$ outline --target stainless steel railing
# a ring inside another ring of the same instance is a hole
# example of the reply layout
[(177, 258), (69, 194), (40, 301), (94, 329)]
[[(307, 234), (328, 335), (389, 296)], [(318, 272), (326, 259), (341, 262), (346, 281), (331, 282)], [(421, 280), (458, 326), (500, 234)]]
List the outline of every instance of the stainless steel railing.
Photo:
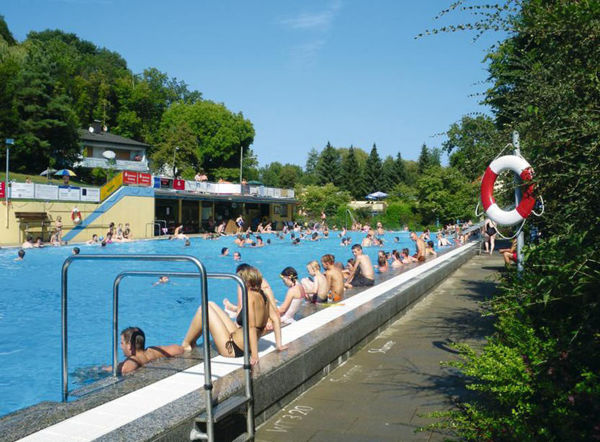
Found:
[(207, 278), (232, 279), (240, 286), (242, 293), (243, 331), (244, 349), (244, 367), (246, 382), (245, 392), (247, 412), (247, 423), (248, 433), (253, 436), (254, 432), (254, 421), (248, 327), (248, 304), (247, 291), (243, 280), (235, 274), (217, 273), (207, 274), (203, 264), (195, 257), (187, 255), (74, 255), (67, 258), (63, 264), (61, 282), (61, 323), (62, 345), (62, 401), (66, 401), (68, 397), (68, 325), (67, 321), (68, 305), (68, 269), (73, 261), (88, 260), (109, 260), (167, 262), (190, 262), (197, 267), (198, 272), (132, 271), (119, 272), (113, 283), (113, 346), (112, 350), (113, 368), (113, 376), (117, 375), (118, 353), (118, 311), (119, 287), (122, 280), (128, 276), (155, 276), (159, 275), (190, 278), (200, 278), (200, 285), (202, 313), (202, 324), (204, 371), (204, 381), (206, 416), (206, 436), (209, 441), (214, 441), (213, 401), (212, 403), (212, 380), (210, 359)]
[[(205, 275), (209, 279), (230, 279), (237, 283), (242, 292), (242, 319), (244, 350), (244, 362), (243, 366), (245, 375), (245, 396), (248, 400), (247, 405), (247, 429), (253, 436), (254, 428), (253, 397), (250, 358), (248, 307), (248, 299), (247, 290), (244, 281), (238, 275), (225, 273), (209, 273)], [(127, 277), (134, 276), (132, 277), (162, 276), (186, 278), (199, 278), (200, 274), (193, 272), (157, 271), (125, 271), (118, 274), (113, 283), (113, 331), (112, 354), (112, 375), (117, 377), (118, 351), (119, 343), (118, 320), (119, 291), (120, 283)], [(206, 405), (207, 410), (212, 407), (212, 396), (211, 399)], [(203, 335), (204, 341), (204, 348), (209, 347), (209, 343)]]
[[(187, 255), (74, 255), (67, 258), (63, 264), (61, 282), (61, 324), (62, 346), (62, 365), (61, 369), (62, 387), (62, 402), (66, 401), (68, 397), (68, 323), (67, 319), (68, 307), (68, 270), (72, 262), (85, 260), (102, 261), (116, 260), (129, 261), (176, 262), (190, 262), (196, 266), (198, 270), (197, 274), (200, 279), (200, 288), (202, 311), (202, 333), (204, 342), (209, 342), (208, 337), (208, 305), (207, 282), (206, 271), (204, 265), (195, 257)], [(209, 352), (209, 347), (205, 344), (204, 351), (205, 389), (207, 392), (207, 403), (210, 402), (210, 389), (212, 389), (211, 378), (211, 372)]]

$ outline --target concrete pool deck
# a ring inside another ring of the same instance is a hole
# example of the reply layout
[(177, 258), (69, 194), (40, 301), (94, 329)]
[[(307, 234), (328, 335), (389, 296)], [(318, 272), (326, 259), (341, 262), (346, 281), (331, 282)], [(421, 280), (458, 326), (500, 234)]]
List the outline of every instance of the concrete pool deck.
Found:
[[(470, 243), (406, 271), (335, 306), (325, 308), (284, 328), (283, 341), (289, 344), (289, 349), (281, 353), (274, 352), (272, 334), (261, 340), (260, 364), (254, 371), (255, 409), (258, 423), (279, 410), (284, 405), (316, 382), (324, 375), (348, 358), (364, 340), (374, 336), (424, 294), (467, 261), (477, 250), (476, 243)], [(9, 441), (27, 436), (24, 440), (65, 441), (102, 440), (182, 440), (188, 438), (194, 417), (204, 410), (202, 365), (198, 364), (102, 404), (98, 404), (99, 399), (87, 398), (70, 404), (44, 404), (41, 413), (28, 409), (0, 420), (0, 430)], [(220, 402), (241, 389), (243, 384), (241, 360), (217, 356), (211, 359), (214, 382), (214, 398)], [(81, 410), (85, 401), (94, 406), (86, 411)], [(116, 384), (106, 390), (122, 389), (121, 384)], [(71, 418), (74, 410), (78, 412)]]
[(302, 441), (441, 441), (452, 435), (429, 431), (415, 433), (416, 428), (435, 422), (423, 415), (453, 407), (453, 397), (464, 399), (468, 392), (464, 390), (462, 379), (453, 368), (440, 366), (440, 361), (457, 359), (450, 343), (457, 342), (480, 346), (493, 331), (491, 318), (482, 317), (480, 302), (490, 298), (496, 290), (498, 271), (503, 268), (503, 259), (498, 255), (482, 255), (473, 258), (416, 304), (407, 314), (390, 325), (386, 330), (311, 388), (293, 401), (257, 429), (256, 442)]

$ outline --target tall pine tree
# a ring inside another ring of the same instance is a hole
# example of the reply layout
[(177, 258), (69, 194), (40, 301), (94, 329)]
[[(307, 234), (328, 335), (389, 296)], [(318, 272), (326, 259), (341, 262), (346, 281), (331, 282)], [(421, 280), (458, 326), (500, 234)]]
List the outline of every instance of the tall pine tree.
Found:
[(380, 158), (378, 154), (376, 144), (373, 144), (371, 151), (367, 159), (365, 167), (365, 179), (366, 189), (367, 193), (370, 193), (381, 190), (382, 184), (382, 163)]
[(431, 155), (429, 150), (425, 143), (422, 146), (420, 155), (418, 159), (418, 170), (419, 174), (421, 174), (428, 168), (432, 166), (431, 159)]
[(341, 165), (341, 160), (339, 152), (328, 142), (326, 146), (319, 157), (316, 168), (316, 172), (317, 184), (324, 185), (328, 183), (332, 183), (338, 187), (342, 182)]
[(316, 184), (317, 180), (316, 179), (316, 170), (319, 158), (319, 153), (316, 148), (312, 148), (308, 153), (307, 159), (305, 167), (305, 172), (303, 176), (302, 182), (307, 185)]
[(388, 155), (383, 162), (382, 167), (382, 191), (389, 193), (395, 185), (399, 183), (396, 173), (396, 165), (393, 157)]
[(407, 181), (407, 174), (406, 170), (405, 165), (400, 152), (398, 152), (395, 162), (396, 178), (397, 176), (398, 183), (406, 183)]
[(357, 159), (353, 146), (350, 146), (347, 153), (342, 162), (342, 177), (343, 177), (341, 185), (342, 189), (349, 191), (354, 199), (363, 199), (366, 194), (364, 180), (363, 171)]

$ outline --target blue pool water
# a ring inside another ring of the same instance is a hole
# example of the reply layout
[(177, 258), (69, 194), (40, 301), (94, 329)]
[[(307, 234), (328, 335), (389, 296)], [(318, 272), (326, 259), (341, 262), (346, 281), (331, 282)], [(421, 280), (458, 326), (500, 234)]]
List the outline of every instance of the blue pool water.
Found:
[[(0, 416), (45, 400), (60, 401), (61, 383), (61, 337), (60, 280), (62, 263), (70, 255), (72, 247), (28, 249), (24, 261), (14, 261), (16, 249), (0, 249), (0, 271), (3, 277), (3, 285), (0, 296)], [(98, 366), (111, 364), (112, 308), (112, 284), (115, 276), (122, 270), (195, 271), (194, 265), (187, 263), (160, 263), (100, 261), (77, 261), (72, 264), (69, 271), (69, 389), (77, 388), (98, 376)], [(333, 234), (329, 239), (292, 246), (288, 235), (284, 241), (273, 235), (263, 235), (263, 239), (271, 238), (272, 244), (262, 248), (237, 248), (230, 236), (215, 241), (192, 238), (190, 247), (184, 247), (183, 241), (154, 240), (110, 245), (105, 247), (81, 245), (81, 254), (190, 254), (200, 259), (209, 272), (234, 272), (238, 263), (231, 256), (236, 249), (242, 253), (242, 261), (258, 267), (272, 285), (277, 299), (283, 300), (286, 289), (277, 274), (288, 265), (294, 266), (302, 277), (307, 276), (306, 263), (330, 252), (343, 263), (352, 256), (350, 248), (341, 246), (337, 235)], [(148, 345), (180, 343), (200, 302), (198, 280), (173, 278), (168, 284), (152, 287), (157, 278), (126, 278), (121, 285), (119, 311), (119, 329), (132, 325), (139, 326), (145, 331)], [(209, 280), (209, 299), (221, 304), (225, 296), (235, 303), (236, 285), (230, 281)], [(414, 244), (405, 233), (390, 233), (385, 234), (386, 251), (408, 247), (414, 253)], [(378, 248), (364, 249), (375, 265)], [(230, 247), (229, 257), (219, 257), (221, 247)], [(364, 235), (351, 231), (352, 240), (359, 243)], [(393, 243), (394, 236), (400, 236), (400, 243)]]

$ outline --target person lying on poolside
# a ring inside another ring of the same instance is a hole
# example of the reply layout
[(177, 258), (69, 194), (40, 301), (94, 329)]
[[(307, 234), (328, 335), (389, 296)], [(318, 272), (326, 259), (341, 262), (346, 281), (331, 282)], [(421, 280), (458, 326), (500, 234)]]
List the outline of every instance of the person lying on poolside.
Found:
[(120, 346), (126, 359), (120, 363), (117, 368), (118, 375), (132, 372), (154, 360), (166, 357), (172, 357), (182, 354), (184, 350), (181, 346), (174, 344), (166, 346), (157, 346), (145, 347), (145, 334), (139, 327), (128, 327), (121, 332)]
[[(258, 345), (258, 339), (267, 332), (266, 327), (269, 317), (277, 328), (280, 323), (278, 311), (272, 307), (267, 296), (261, 289), (262, 281), (262, 274), (255, 268), (251, 267), (238, 272), (238, 275), (244, 280), (248, 293), (248, 305), (250, 360), (251, 365), (255, 365), (259, 362)], [(209, 330), (220, 355), (227, 357), (242, 357), (244, 352), (243, 330), (218, 306), (213, 302), (208, 302)], [(200, 307), (193, 318), (182, 344), (184, 351), (190, 351), (195, 345), (202, 332), (202, 307)], [(276, 332), (276, 348), (280, 351), (285, 350), (288, 346), (282, 346)]]

